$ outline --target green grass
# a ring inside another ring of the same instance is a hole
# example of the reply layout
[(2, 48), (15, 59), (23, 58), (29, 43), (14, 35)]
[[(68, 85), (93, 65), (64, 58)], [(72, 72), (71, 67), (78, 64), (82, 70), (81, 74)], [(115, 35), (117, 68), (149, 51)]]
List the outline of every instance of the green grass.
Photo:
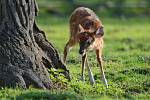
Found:
[[(67, 66), (70, 71), (72, 78), (73, 78), (71, 82), (68, 82), (66, 90), (55, 90), (51, 91), (45, 90), (30, 89), (26, 90), (18, 89), (4, 89), (0, 91), (0, 98), (6, 99), (24, 99), (22, 98), (31, 99), (51, 99), (62, 100), (71, 99), (76, 100), (74, 99), (97, 100), (101, 99), (104, 100), (129, 99), (150, 100), (150, 22), (149, 18), (137, 18), (123, 19), (123, 20), (115, 18), (101, 18), (105, 27), (105, 31), (104, 40), (105, 44), (103, 52), (104, 67), (107, 80), (110, 88), (106, 89), (100, 77), (100, 71), (97, 65), (94, 52), (90, 52), (88, 56), (89, 62), (93, 72), (96, 83), (93, 87), (90, 85), (87, 72), (86, 75), (86, 81), (84, 85), (80, 80), (81, 70), (81, 58), (78, 52), (78, 44), (70, 51), (67, 62)], [(38, 18), (38, 23), (41, 28), (47, 33), (46, 35), (48, 39), (58, 50), (62, 58), (63, 56), (63, 51), (65, 44), (68, 40), (69, 36), (68, 17), (64, 18), (56, 17), (52, 17), (49, 15), (41, 14)]]

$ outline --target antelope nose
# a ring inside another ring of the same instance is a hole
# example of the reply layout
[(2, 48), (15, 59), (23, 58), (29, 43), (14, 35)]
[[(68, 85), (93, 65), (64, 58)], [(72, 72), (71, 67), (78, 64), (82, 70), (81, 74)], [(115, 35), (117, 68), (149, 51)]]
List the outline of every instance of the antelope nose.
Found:
[(84, 50), (79, 50), (79, 54), (81, 54), (81, 56), (84, 52)]
[(102, 32), (101, 35), (102, 37), (104, 34), (104, 32)]

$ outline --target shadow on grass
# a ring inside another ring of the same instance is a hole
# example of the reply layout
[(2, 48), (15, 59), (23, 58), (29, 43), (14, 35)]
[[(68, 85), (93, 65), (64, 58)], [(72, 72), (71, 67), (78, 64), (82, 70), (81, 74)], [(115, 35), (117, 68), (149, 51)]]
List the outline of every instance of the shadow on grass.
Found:
[(21, 94), (16, 97), (17, 100), (29, 99), (32, 100), (71, 100), (69, 99), (74, 100), (79, 100), (83, 99), (75, 94), (69, 93), (58, 93), (44, 92), (40, 92), (36, 91), (38, 92), (28, 91), (30, 92), (26, 92)]

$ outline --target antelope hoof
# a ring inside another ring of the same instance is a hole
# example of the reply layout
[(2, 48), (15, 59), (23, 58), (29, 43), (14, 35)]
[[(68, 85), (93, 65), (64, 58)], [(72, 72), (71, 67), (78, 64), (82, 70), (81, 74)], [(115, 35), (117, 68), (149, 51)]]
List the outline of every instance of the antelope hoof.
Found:
[(90, 82), (91, 85), (94, 85), (95, 83), (94, 79), (93, 81), (92, 79)]
[(108, 83), (106, 78), (103, 78), (103, 81), (106, 86), (107, 89), (108, 87)]
[(80, 80), (84, 83), (85, 83), (85, 77), (81, 76)]

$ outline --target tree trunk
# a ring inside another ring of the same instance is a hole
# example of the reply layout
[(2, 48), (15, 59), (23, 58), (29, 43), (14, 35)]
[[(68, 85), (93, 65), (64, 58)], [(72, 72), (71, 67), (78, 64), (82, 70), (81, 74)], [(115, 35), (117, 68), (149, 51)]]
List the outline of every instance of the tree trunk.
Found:
[(53, 47), (51, 43), (47, 41), (46, 36), (45, 38), (45, 33), (38, 28), (35, 20), (35, 16), (36, 16), (38, 11), (37, 4), (35, 0), (0, 0), (0, 87), (16, 87), (16, 86), (24, 88), (28, 88), (30, 85), (36, 88), (39, 88), (48, 89), (53, 87), (52, 82), (49, 76), (47, 69), (52, 68), (59, 69), (57, 68), (63, 69), (64, 73), (67, 77), (69, 76), (69, 72), (66, 68), (66, 67), (62, 62), (59, 55), (57, 50)]

